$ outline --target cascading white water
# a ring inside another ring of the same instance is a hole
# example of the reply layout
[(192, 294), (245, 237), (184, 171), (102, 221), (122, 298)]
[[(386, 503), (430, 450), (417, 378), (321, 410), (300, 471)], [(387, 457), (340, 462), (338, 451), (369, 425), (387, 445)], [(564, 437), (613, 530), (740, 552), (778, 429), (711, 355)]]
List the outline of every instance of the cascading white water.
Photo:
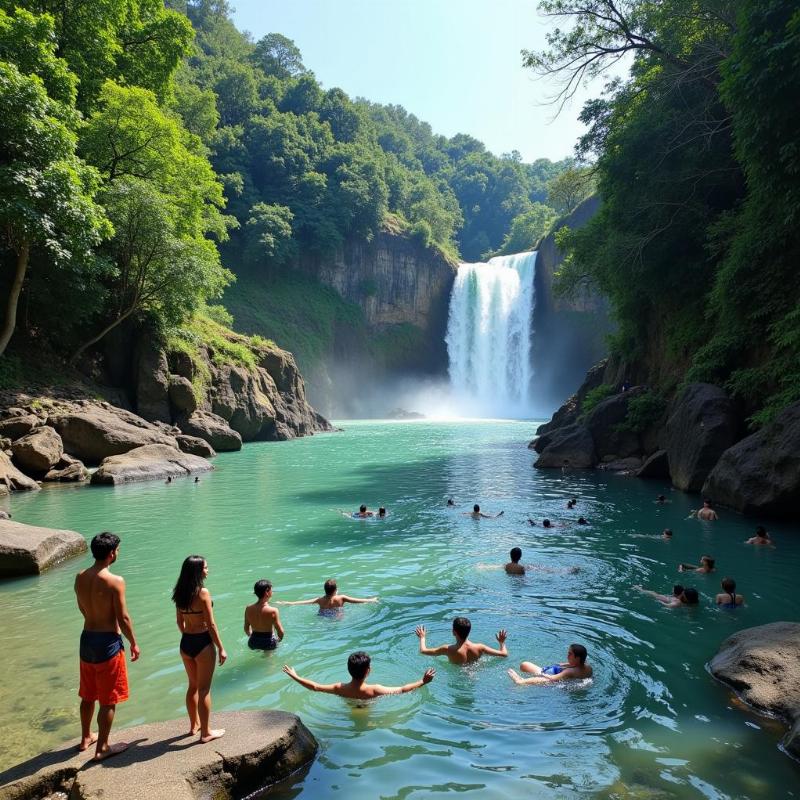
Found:
[(535, 298), (534, 284), (536, 252), (491, 258), (488, 263), (460, 264), (451, 295), (446, 342), (448, 351), (450, 385), (456, 407), (466, 415), (491, 417), (528, 417), (531, 410), (531, 322)]

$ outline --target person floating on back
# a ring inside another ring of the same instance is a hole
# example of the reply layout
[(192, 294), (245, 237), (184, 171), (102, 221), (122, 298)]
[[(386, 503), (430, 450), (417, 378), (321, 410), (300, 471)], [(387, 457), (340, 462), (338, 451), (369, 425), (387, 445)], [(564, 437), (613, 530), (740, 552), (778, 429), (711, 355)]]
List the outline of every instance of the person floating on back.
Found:
[(568, 649), (566, 662), (541, 667), (531, 662), (521, 662), (520, 671), (531, 674), (535, 677), (524, 678), (512, 669), (508, 669), (508, 674), (517, 685), (544, 685), (555, 682), (569, 680), (590, 678), (593, 673), (592, 667), (586, 663), (587, 653), (585, 646), (578, 644), (571, 644)]
[(746, 544), (750, 544), (762, 546), (769, 546), (774, 547), (774, 544), (768, 532), (764, 526), (757, 526), (754, 536), (745, 541)]
[(524, 575), (526, 571), (526, 567), (522, 564), (520, 562), (523, 553), (519, 547), (513, 547), (510, 552), (510, 561), (504, 565), (505, 573), (513, 575)]
[(283, 671), (302, 686), (313, 691), (329, 693), (353, 700), (369, 700), (380, 696), (405, 693), (415, 690), (432, 681), (435, 676), (435, 669), (427, 669), (421, 679), (401, 686), (384, 686), (380, 684), (367, 684), (366, 680), (371, 670), (371, 658), (366, 652), (360, 651), (351, 654), (348, 659), (347, 668), (352, 681), (329, 684), (321, 684), (309, 679), (299, 676), (293, 668), (287, 665), (283, 666)]
[(471, 642), (468, 638), (471, 628), (471, 621), (465, 617), (456, 617), (453, 622), (452, 629), (456, 642), (453, 644), (430, 648), (426, 646), (426, 630), (424, 626), (418, 626), (415, 633), (419, 638), (419, 650), (420, 654), (435, 656), (446, 655), (450, 662), (456, 664), (472, 663), (484, 655), (507, 657), (507, 650), (506, 646), (507, 632), (502, 628), (495, 636), (501, 648), (496, 649), (484, 644)]
[[(687, 587), (675, 586), (673, 595), (668, 596), (646, 589), (636, 584), (633, 588), (652, 597), (665, 606), (672, 608), (697, 605), (699, 601), (699, 595), (696, 589), (691, 587)], [(679, 589), (681, 590), (679, 594), (674, 593)]]
[(736, 581), (730, 577), (726, 577), (721, 582), (723, 593), (716, 594), (716, 604), (722, 608), (729, 609), (734, 609), (744, 604), (745, 600), (744, 596), (736, 593)]
[(248, 647), (253, 650), (272, 650), (276, 648), (279, 640), (284, 639), (284, 630), (280, 621), (279, 610), (269, 605), (269, 601), (272, 596), (272, 585), (270, 581), (263, 579), (256, 582), (253, 590), (258, 600), (253, 604), (246, 606), (244, 614), (244, 631), (248, 637)]
[(678, 570), (684, 572), (693, 571), (702, 574), (707, 574), (715, 571), (715, 559), (704, 554), (700, 559), (700, 565), (695, 565), (683, 563), (678, 565)]
[(351, 597), (347, 595), (338, 594), (337, 582), (333, 579), (329, 579), (324, 584), (324, 594), (319, 597), (307, 600), (293, 601), (276, 601), (276, 605), (305, 605), (318, 604), (321, 613), (341, 609), (345, 603), (351, 603), (358, 604), (378, 602), (379, 598), (377, 596), (363, 599)]
[(499, 513), (493, 515), (487, 514), (481, 511), (479, 504), (474, 504), (472, 512), (465, 512), (461, 515), (470, 517), (474, 519), (482, 519), (480, 518), (491, 519), (498, 518), (504, 514), (504, 511), (500, 511)]
[[(102, 532), (92, 539), (90, 547), (95, 563), (77, 574), (74, 585), (78, 607), (85, 620), (80, 639), (80, 705), (81, 739), (78, 749), (84, 751), (96, 743), (94, 761), (100, 761), (124, 751), (129, 745), (125, 741), (109, 745), (109, 737), (117, 704), (128, 700), (129, 692), (122, 634), (130, 642), (132, 662), (138, 660), (140, 652), (126, 604), (124, 579), (110, 572), (109, 567), (117, 560), (120, 538), (111, 532)], [(97, 717), (98, 735), (90, 734), (95, 702), (100, 704)]]
[(713, 521), (718, 520), (718, 515), (711, 507), (709, 499), (704, 499), (702, 508), (696, 512), (697, 519), (704, 521)]

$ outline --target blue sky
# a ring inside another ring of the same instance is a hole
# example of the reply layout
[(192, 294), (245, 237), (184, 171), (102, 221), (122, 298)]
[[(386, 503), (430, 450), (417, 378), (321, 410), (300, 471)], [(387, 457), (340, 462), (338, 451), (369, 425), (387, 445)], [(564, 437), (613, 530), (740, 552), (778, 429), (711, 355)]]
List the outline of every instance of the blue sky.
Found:
[(433, 127), (435, 132), (450, 136), (463, 131), (481, 140), (497, 155), (517, 149), (527, 162), (543, 156), (555, 160), (571, 155), (574, 144), (584, 127), (577, 120), (584, 99), (599, 94), (599, 84), (582, 91), (554, 120), (555, 108), (544, 103), (559, 88), (538, 78), (522, 66), (520, 50), (540, 48), (552, 23), (538, 15), (535, 0), (280, 0), (231, 0), (237, 27), (249, 31), (257, 39), (269, 32), (279, 32), (294, 40), (302, 52), (305, 65), (313, 71), (325, 88), (339, 86), (352, 97), (360, 96), (376, 102), (400, 104)]

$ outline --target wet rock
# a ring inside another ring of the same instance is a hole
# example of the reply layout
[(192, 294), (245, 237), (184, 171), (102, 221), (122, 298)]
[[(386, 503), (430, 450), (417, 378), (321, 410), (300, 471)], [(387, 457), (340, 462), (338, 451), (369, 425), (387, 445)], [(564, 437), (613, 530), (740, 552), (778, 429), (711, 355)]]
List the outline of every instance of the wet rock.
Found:
[(13, 441), (32, 432), (36, 428), (40, 427), (43, 423), (39, 417), (33, 414), (25, 414), (21, 415), (14, 415), (0, 420), (0, 437), (5, 437)]
[(197, 407), (197, 401), (191, 381), (184, 377), (172, 374), (169, 378), (169, 400), (176, 410), (181, 414), (189, 415), (195, 411)]
[(724, 452), (710, 474), (702, 491), (713, 501), (747, 514), (761, 514), (796, 518), (798, 500), (800, 496), (800, 401), (783, 410), (773, 422), (754, 434), (743, 439)]
[(165, 353), (149, 341), (144, 341), (141, 346), (139, 353), (136, 386), (136, 407), (139, 415), (150, 422), (158, 420), (167, 422), (171, 420), (168, 395), (169, 389), (169, 374), (167, 361)]
[(0, 520), (0, 577), (8, 577), (38, 574), (66, 559), (84, 552), (88, 549), (85, 539), (77, 532), (66, 530), (59, 530), (29, 525), (9, 520)]
[(624, 458), (615, 458), (600, 464), (599, 469), (613, 472), (622, 472), (628, 474), (636, 473), (642, 467), (642, 459), (636, 456), (632, 456)]
[(114, 485), (140, 481), (182, 477), (212, 470), (213, 466), (203, 458), (182, 452), (176, 448), (160, 444), (150, 444), (134, 449), (122, 454), (106, 458), (92, 476), (91, 481), (93, 485), (109, 484)]
[(598, 456), (613, 454), (618, 458), (627, 458), (642, 451), (639, 435), (624, 427), (628, 412), (628, 406), (631, 399), (648, 391), (643, 387), (634, 387), (629, 390), (609, 397), (599, 403), (586, 417), (585, 424), (591, 433)]
[(723, 452), (733, 445), (736, 440), (740, 423), (734, 404), (723, 390), (711, 384), (695, 383), (688, 386), (678, 401), (667, 423), (667, 449), (671, 479), (676, 487), (685, 491), (699, 492)]
[(54, 467), (45, 474), (43, 480), (49, 482), (79, 482), (87, 480), (89, 476), (89, 471), (81, 461), (65, 455), (59, 461)]
[(591, 468), (598, 462), (591, 433), (586, 426), (576, 424), (554, 431), (551, 439), (541, 453), (534, 465), (537, 468), (560, 468), (566, 464), (571, 468)]
[(9, 457), (6, 453), (0, 452), (0, 483), (7, 491), (36, 490), (40, 488), (37, 482), (24, 474), (14, 466)]
[(59, 461), (63, 453), (63, 444), (61, 438), (52, 427), (43, 426), (35, 429), (29, 434), (18, 439), (13, 443), (12, 448), (14, 462), (27, 473), (37, 475), (46, 472)]
[(800, 622), (774, 622), (740, 631), (725, 640), (708, 666), (713, 676), (733, 688), (742, 700), (758, 710), (779, 718), (788, 723), (790, 729), (783, 743), (787, 751), (795, 757), (800, 757)]
[(313, 760), (318, 748), (316, 740), (296, 715), (278, 711), (234, 711), (213, 714), (214, 727), (225, 728), (226, 734), (210, 746), (197, 746), (186, 736), (184, 719), (138, 726), (117, 732), (117, 737), (133, 743), (129, 749), (115, 757), (108, 767), (85, 769), (86, 755), (75, 753), (74, 741), (0, 774), (0, 799), (5, 800), (44, 799), (56, 791), (84, 800), (152, 800), (159, 797), (174, 800), (197, 800), (201, 798), (223, 800), (248, 796), (289, 776)]
[(577, 423), (581, 405), (588, 392), (603, 384), (605, 372), (608, 364), (608, 359), (604, 359), (589, 370), (583, 382), (576, 393), (569, 398), (553, 415), (550, 421), (540, 426), (535, 433), (540, 436), (556, 429)]
[(175, 437), (178, 443), (179, 448), (182, 452), (187, 453), (205, 458), (211, 458), (217, 455), (209, 443), (198, 437), (180, 434)]
[(643, 478), (666, 479), (670, 478), (668, 454), (666, 450), (659, 450), (654, 453), (644, 462), (637, 473), (637, 477)]
[(189, 417), (178, 422), (178, 426), (184, 434), (201, 438), (210, 444), (215, 451), (220, 452), (241, 450), (242, 438), (240, 434), (232, 429), (222, 417), (208, 411), (198, 410)]

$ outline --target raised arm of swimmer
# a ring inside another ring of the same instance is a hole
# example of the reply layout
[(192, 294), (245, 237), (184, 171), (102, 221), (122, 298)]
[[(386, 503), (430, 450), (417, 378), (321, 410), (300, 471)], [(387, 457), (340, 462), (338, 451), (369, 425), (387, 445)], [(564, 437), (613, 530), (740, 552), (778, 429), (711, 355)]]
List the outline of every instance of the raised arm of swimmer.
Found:
[(344, 603), (353, 603), (357, 604), (370, 603), (374, 603), (379, 602), (379, 597), (377, 596), (369, 598), (355, 598), (350, 596), (344, 595), (339, 595)]

